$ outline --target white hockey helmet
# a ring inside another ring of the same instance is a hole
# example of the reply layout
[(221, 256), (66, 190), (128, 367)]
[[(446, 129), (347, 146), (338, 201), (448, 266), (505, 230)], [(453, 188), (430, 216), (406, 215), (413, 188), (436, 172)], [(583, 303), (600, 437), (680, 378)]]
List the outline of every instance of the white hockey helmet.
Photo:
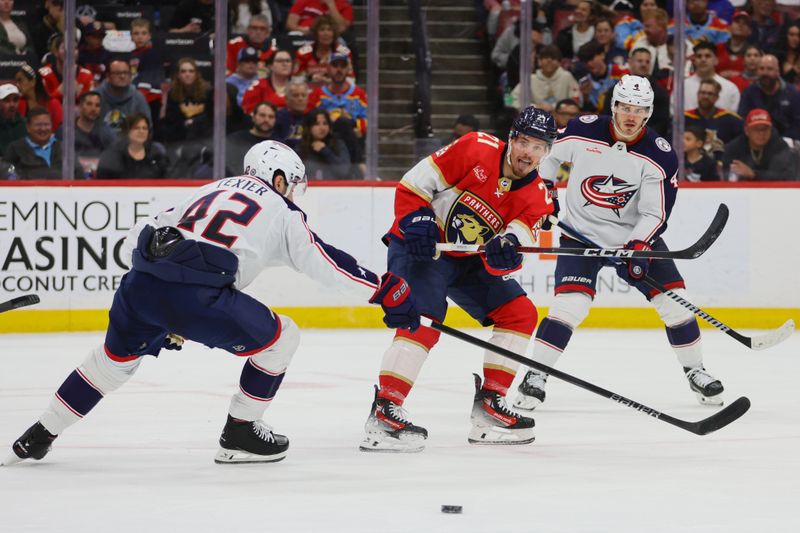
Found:
[(643, 125), (647, 122), (652, 115), (654, 106), (654, 92), (648, 78), (632, 75), (624, 75), (614, 87), (611, 103), (612, 117), (616, 111), (616, 104), (621, 103), (649, 108)]
[(303, 195), (307, 186), (307, 178), (305, 172), (305, 167), (299, 156), (290, 148), (284, 144), (276, 141), (268, 140), (254, 145), (249, 149), (244, 158), (243, 165), (245, 174), (257, 177), (272, 185), (273, 179), (278, 172), (286, 178), (287, 186), (284, 196), (289, 196), (292, 192), (296, 195)]

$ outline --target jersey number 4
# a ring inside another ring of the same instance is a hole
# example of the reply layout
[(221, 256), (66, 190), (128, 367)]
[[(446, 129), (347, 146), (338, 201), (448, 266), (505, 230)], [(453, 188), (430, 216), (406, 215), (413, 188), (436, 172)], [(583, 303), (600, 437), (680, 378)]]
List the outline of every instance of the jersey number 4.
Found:
[[(222, 233), (221, 230), (225, 223), (230, 221), (245, 227), (249, 225), (255, 217), (261, 210), (261, 206), (252, 199), (238, 192), (231, 195), (226, 199), (244, 204), (244, 208), (239, 212), (227, 210), (220, 210), (215, 213), (201, 235), (205, 239), (225, 246), (230, 248), (239, 237)], [(215, 191), (195, 201), (186, 211), (178, 224), (179, 228), (194, 232), (195, 224), (209, 216), (209, 211), (213, 202), (225, 191)]]

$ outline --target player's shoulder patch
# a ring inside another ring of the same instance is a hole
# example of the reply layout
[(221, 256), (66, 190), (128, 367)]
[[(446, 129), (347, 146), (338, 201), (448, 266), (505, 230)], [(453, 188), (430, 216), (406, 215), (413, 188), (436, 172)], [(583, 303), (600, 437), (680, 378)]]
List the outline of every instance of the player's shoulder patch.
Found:
[(586, 124), (589, 124), (594, 122), (598, 120), (599, 116), (597, 115), (583, 115), (579, 117), (580, 121)]
[(665, 152), (669, 152), (673, 150), (670, 144), (667, 140), (662, 137), (658, 137), (655, 141), (656, 146), (661, 150)]

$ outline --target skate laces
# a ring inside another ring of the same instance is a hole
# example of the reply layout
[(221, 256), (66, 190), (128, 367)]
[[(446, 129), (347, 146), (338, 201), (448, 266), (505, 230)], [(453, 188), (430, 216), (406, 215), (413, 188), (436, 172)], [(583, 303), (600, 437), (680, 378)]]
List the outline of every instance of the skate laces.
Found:
[(505, 401), (505, 398), (498, 393), (491, 391), (486, 391), (489, 395), (493, 410), (503, 413), (502, 414), (514, 417), (518, 417), (519, 415), (508, 407)]
[(252, 426), (255, 432), (258, 437), (266, 442), (274, 442), (275, 440), (273, 433), (272, 427), (266, 424), (262, 420), (257, 420), (252, 422)]
[(701, 367), (696, 367), (686, 372), (686, 377), (698, 386), (703, 388), (716, 381), (718, 381)]
[(396, 421), (404, 424), (405, 425), (413, 425), (410, 420), (407, 411), (403, 407), (388, 401), (387, 404), (386, 409), (389, 415)]

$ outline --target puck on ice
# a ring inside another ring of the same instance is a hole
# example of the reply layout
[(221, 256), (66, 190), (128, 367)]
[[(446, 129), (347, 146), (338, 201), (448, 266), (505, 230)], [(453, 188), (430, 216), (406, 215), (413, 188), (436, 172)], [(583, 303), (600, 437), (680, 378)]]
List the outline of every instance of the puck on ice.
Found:
[(458, 505), (442, 505), (441, 508), (441, 512), (443, 513), (454, 514), (458, 514), (462, 513), (462, 506)]

